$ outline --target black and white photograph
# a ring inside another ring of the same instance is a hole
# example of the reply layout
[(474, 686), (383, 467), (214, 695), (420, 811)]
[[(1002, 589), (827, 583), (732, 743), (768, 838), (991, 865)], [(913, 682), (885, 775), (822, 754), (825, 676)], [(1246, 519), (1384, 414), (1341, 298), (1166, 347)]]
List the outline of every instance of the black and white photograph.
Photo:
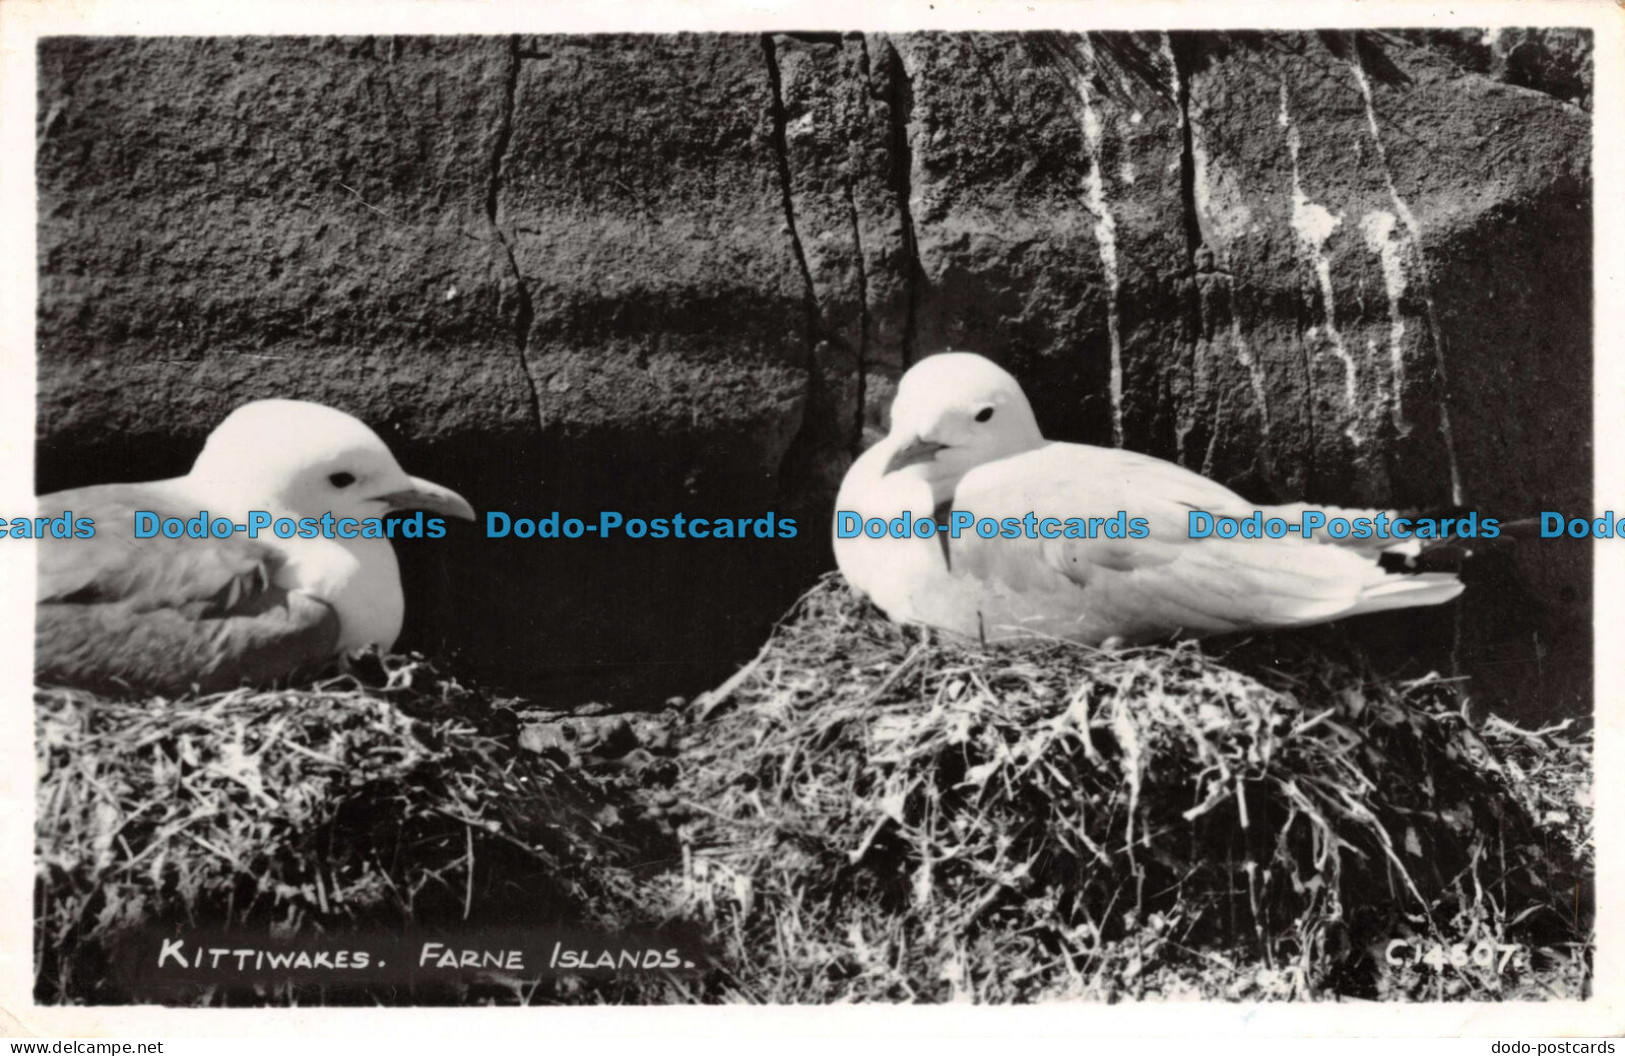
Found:
[(34, 200), (13, 271), (8, 376), (7, 468), (28, 490), (0, 515), (19, 662), (12, 772), (31, 852), (5, 867), (26, 890), (28, 1001), (40, 1011), (81, 1005), (229, 1009), (525, 1006), (1132, 1005), (1589, 1007), (1581, 1033), (1625, 1029), (1599, 996), (1595, 736), (1620, 717), (1600, 687), (1618, 628), (1600, 617), (1594, 575), (1625, 542), (1625, 496), (1605, 490), (1602, 312), (1620, 251), (1599, 240), (1606, 85), (1597, 72), (1619, 44), (1577, 5), (1523, 5), (1517, 24), (1419, 3), (1410, 18), (1190, 26), (1124, 9), (1097, 27), (1082, 3), (956, 29), (921, 3), (912, 29), (843, 9), (638, 28), (403, 31), (384, 17), (310, 31), (88, 27), (9, 37), (34, 155), (4, 161)]

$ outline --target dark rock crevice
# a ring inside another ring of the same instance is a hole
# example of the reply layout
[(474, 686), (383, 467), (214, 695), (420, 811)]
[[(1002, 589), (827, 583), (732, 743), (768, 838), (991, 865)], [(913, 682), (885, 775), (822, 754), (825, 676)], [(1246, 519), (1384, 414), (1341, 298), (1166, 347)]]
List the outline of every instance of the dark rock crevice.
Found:
[(855, 255), (859, 319), (859, 324), (855, 371), (856, 375), (855, 406), (850, 447), (854, 455), (860, 453), (863, 445), (863, 428), (865, 419), (869, 357), (870, 323), (868, 275), (859, 213), (855, 195), (850, 180), (845, 187), (849, 208)]
[(1211, 270), (1213, 262), (1203, 233), (1196, 187), (1196, 154), (1190, 85), (1197, 67), (1199, 40), (1186, 32), (1165, 33), (1171, 92), (1180, 139), (1178, 155), (1180, 215), (1185, 250), (1176, 287), (1182, 323), (1178, 330), (1178, 351), (1174, 368), (1184, 376), (1184, 382), (1173, 395), (1177, 461), (1185, 465), (1191, 448), (1203, 449), (1202, 471), (1211, 472), (1214, 450), (1222, 425), (1223, 390), (1218, 393), (1216, 407), (1209, 389), (1210, 381), (1197, 359), (1213, 351), (1203, 343), (1210, 335), (1211, 322), (1205, 315), (1200, 286), (1204, 264)]
[(861, 32), (856, 34), (861, 56), (860, 71), (864, 80), (865, 98), (883, 99), (884, 95), (876, 91), (873, 81), (873, 75), (874, 65), (868, 45), (867, 35)]
[(540, 393), (530, 366), (528, 351), (529, 335), (534, 319), (534, 305), (526, 282), (518, 264), (508, 237), (499, 231), (496, 236), (501, 246), (515, 285), (517, 301), (514, 322), (515, 346), (520, 368), (528, 387), (530, 400), (538, 430), (545, 424)]
[(520, 38), (515, 34), (509, 41), (503, 105), (492, 155), (485, 203), (487, 218), (494, 236), (501, 248), (515, 285), (517, 301), (514, 319), (514, 339), (521, 373), (525, 379), (537, 428), (541, 430), (545, 422), (540, 392), (530, 367), (528, 353), (529, 337), (535, 314), (534, 304), (526, 281), (517, 261), (510, 238), (499, 222), (499, 203), (504, 167), (511, 145), (521, 66), (524, 56), (520, 48)]
[(906, 67), (894, 44), (887, 38), (886, 53), (889, 68), (886, 87), (890, 126), (890, 158), (893, 169), (893, 184), (900, 218), (903, 252), (904, 315), (901, 339), (901, 362), (904, 370), (913, 363), (917, 354), (918, 312), (924, 273), (920, 258), (911, 203), (913, 175), (913, 148), (909, 133), (914, 103), (912, 84)]
[(1293, 320), (1295, 341), (1303, 374), (1301, 383), (1297, 388), (1302, 395), (1303, 429), (1304, 440), (1298, 453), (1303, 463), (1301, 479), (1304, 483), (1303, 492), (1312, 495), (1316, 493), (1319, 469), (1318, 461), (1320, 424), (1316, 412), (1316, 391), (1315, 352), (1306, 336), (1313, 325), (1310, 310), (1314, 293), (1300, 291), (1297, 313)]
[(1196, 164), (1191, 112), (1191, 80), (1195, 66), (1192, 52), (1196, 44), (1183, 33), (1170, 31), (1166, 36), (1170, 63), (1173, 93), (1181, 133), (1180, 174), (1180, 189), (1183, 225), (1188, 259), (1193, 261), (1203, 242), (1196, 196)]
[(806, 348), (805, 383), (802, 412), (791, 441), (786, 447), (778, 469), (779, 480), (784, 480), (787, 469), (802, 459), (809, 424), (815, 416), (820, 383), (817, 351), (821, 340), (820, 310), (816, 287), (799, 230), (796, 214), (787, 133), (788, 117), (784, 99), (782, 74), (778, 60), (777, 47), (771, 34), (762, 34), (761, 42), (770, 93), (770, 141), (779, 181), (785, 224), (793, 257), (802, 280), (805, 321), (804, 340)]
[(763, 34), (762, 46), (768, 74), (771, 97), (771, 141), (779, 178), (786, 226), (794, 258), (804, 283), (807, 318), (807, 341), (809, 353), (809, 369), (813, 369), (812, 352), (818, 342), (819, 312), (816, 289), (796, 220), (787, 137), (788, 119), (783, 97), (782, 77), (778, 62), (776, 46), (771, 35)]
[[(1292, 336), (1291, 347), (1298, 351), (1296, 365), (1302, 368), (1302, 382), (1285, 390), (1301, 394), (1302, 440), (1294, 454), (1301, 465), (1295, 490), (1312, 499), (1318, 495), (1319, 465), (1322, 425), (1317, 415), (1315, 350), (1306, 335), (1316, 326), (1314, 307), (1319, 294), (1307, 276), (1308, 264), (1300, 247), (1294, 246), (1292, 251), (1298, 273), (1296, 294), (1289, 317)], [(1281, 123), (1286, 127), (1281, 146), (1292, 156), (1288, 176), (1294, 187), (1298, 178), (1298, 161), (1291, 123), (1291, 99), (1287, 82), (1284, 78), (1279, 83)]]
[(499, 196), (502, 180), (503, 167), (512, 141), (514, 118), (521, 61), (519, 37), (510, 38), (508, 50), (508, 63), (504, 86), (504, 101), (492, 154), (485, 204), (487, 216), (494, 226), (497, 221)]

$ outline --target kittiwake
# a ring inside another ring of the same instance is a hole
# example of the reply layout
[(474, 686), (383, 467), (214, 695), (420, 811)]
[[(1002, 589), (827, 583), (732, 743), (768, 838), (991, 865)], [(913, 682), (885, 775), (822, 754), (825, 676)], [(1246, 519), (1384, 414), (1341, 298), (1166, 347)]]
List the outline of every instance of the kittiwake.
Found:
[[(1192, 510), (1244, 518), (1256, 508), (1226, 487), (1178, 465), (1142, 453), (1046, 440), (1016, 379), (988, 359), (969, 353), (942, 353), (919, 361), (902, 377), (892, 409), (890, 434), (854, 461), (839, 491), (836, 510), (889, 521), (902, 514), (943, 524), (954, 509), (982, 518), (1110, 518), (1121, 512), (1147, 520), (1145, 538), (983, 537), (974, 531), (903, 538), (835, 535), (835, 556), (844, 577), (895, 621), (921, 623), (990, 642), (1025, 636), (1055, 637), (1089, 644), (1138, 642), (1319, 623), (1382, 610), (1444, 603), (1464, 589), (1453, 573), (1397, 574), (1385, 570), (1378, 560), (1395, 539), (1191, 538), (1188, 516)], [(1306, 509), (1346, 517), (1377, 513), (1302, 505), (1264, 507), (1264, 515), (1298, 520)]]
[(475, 512), (459, 494), (406, 473), (376, 433), (349, 414), (315, 403), (277, 399), (251, 402), (234, 410), (210, 434), (188, 475), (153, 482), (84, 486), (39, 497), (39, 513), (54, 517), (65, 512), (95, 521), (93, 538), (39, 539), (36, 605), (36, 680), (42, 684), (174, 694), (193, 689), (206, 692), (271, 681), (366, 646), (389, 649), (401, 631), (404, 602), (397, 562), (388, 538), (278, 537), (273, 528), (222, 538), (135, 538), (134, 513), (139, 510), (187, 520), (202, 513), (242, 524), (253, 510), (279, 518), (380, 518), (394, 511), (419, 510), (472, 520)]

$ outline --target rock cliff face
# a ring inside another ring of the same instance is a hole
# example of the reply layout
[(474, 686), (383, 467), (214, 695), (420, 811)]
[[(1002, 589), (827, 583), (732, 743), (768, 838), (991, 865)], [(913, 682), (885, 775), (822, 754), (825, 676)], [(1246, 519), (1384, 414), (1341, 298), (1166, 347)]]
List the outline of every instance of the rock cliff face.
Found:
[[(797, 541), (622, 543), (455, 539), (407, 547), (410, 645), (461, 652), (485, 676), (560, 699), (617, 693), (628, 704), (695, 689), (753, 650), (780, 609), (829, 561), (826, 525), (836, 484), (851, 457), (881, 430), (896, 377), (913, 359), (948, 346), (986, 352), (1018, 373), (1050, 436), (1147, 450), (1211, 474), (1257, 499), (1432, 507), (1464, 504), (1501, 517), (1591, 508), (1591, 213), (1588, 38), (1552, 31), (1509, 34), (974, 34), (301, 39), (49, 39), (39, 51), (39, 486), (179, 473), (213, 423), (241, 401), (275, 394), (322, 400), (363, 417), (413, 466), (489, 511), (712, 515), (776, 510), (801, 522)], [(1419, 636), (1401, 651), (1474, 673), (1483, 694), (1527, 715), (1589, 708), (1590, 570), (1584, 545), (1534, 542), (1473, 586), (1459, 619), (1419, 613), (1371, 634)]]

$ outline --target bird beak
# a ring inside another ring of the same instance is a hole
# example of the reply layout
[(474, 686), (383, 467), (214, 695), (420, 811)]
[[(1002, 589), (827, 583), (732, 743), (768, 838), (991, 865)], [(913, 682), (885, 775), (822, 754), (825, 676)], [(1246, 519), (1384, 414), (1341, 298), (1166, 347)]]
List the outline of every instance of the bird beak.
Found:
[(932, 461), (940, 450), (946, 449), (949, 445), (917, 437), (893, 453), (882, 474), (886, 475), (908, 466)]
[(391, 510), (420, 510), (437, 513), (472, 521), (476, 519), (475, 511), (465, 499), (455, 492), (440, 485), (415, 477), (409, 477), (410, 488), (376, 497), (378, 501), (384, 502)]

